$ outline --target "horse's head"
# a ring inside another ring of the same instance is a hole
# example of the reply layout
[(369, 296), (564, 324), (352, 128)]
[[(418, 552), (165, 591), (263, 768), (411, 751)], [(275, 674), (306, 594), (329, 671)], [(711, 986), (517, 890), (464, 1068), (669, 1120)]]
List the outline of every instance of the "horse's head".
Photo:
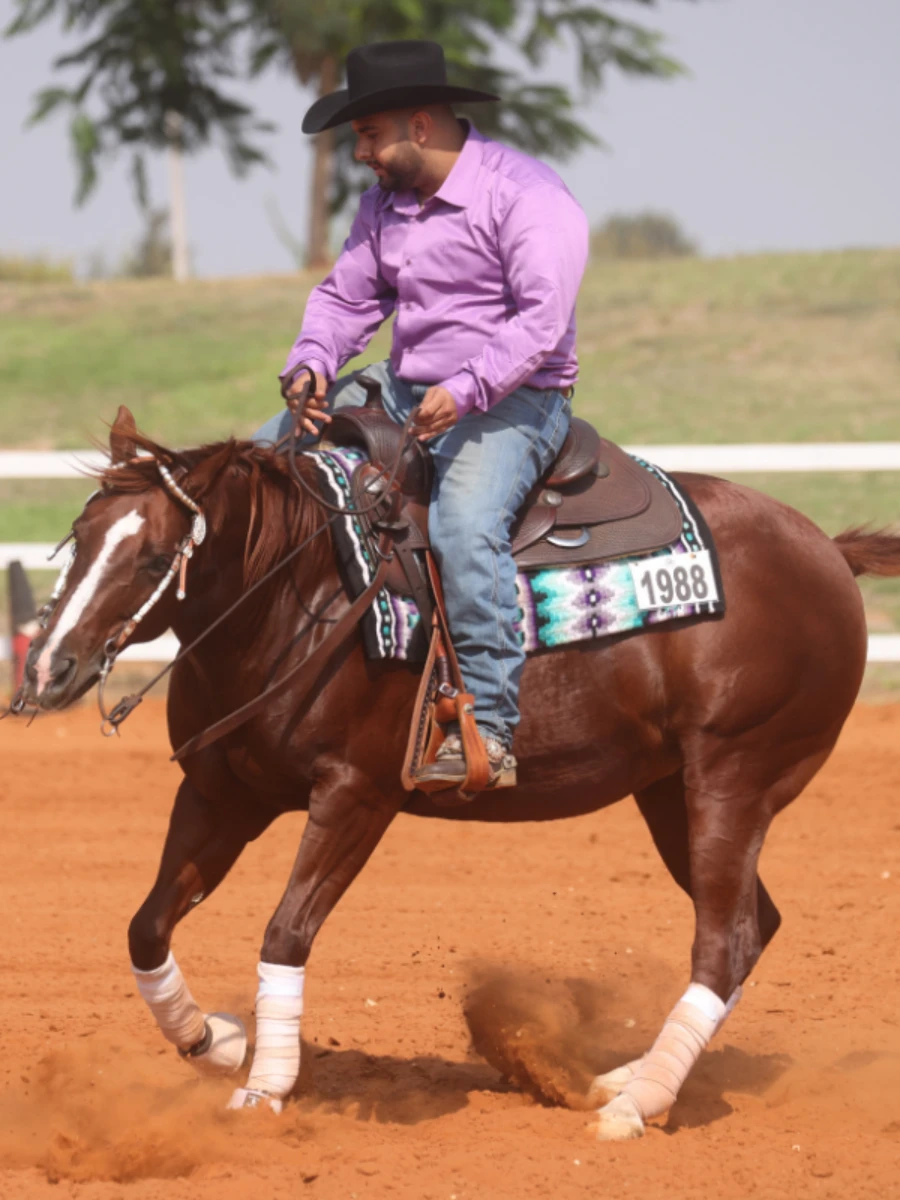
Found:
[(25, 669), (24, 700), (45, 709), (61, 709), (82, 695), (98, 678), (103, 666), (141, 626), (137, 641), (159, 636), (172, 622), (175, 599), (174, 577), (183, 557), (202, 537), (201, 518), (191, 510), (190, 498), (179, 490), (175, 477), (179, 472), (173, 458), (137, 458), (136, 428), (130, 411), (121, 407), (110, 435), (110, 466), (103, 472), (101, 488), (91, 497), (73, 526), (69, 556), (49, 605), (42, 611), (42, 630), (31, 644)]

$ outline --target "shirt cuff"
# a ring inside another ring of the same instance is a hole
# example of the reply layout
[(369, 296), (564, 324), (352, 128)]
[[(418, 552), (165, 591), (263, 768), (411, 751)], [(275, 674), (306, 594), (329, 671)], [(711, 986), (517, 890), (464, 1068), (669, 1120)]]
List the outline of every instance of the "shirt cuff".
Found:
[(333, 381), (326, 364), (320, 359), (313, 357), (305, 357), (301, 354), (296, 355), (291, 355), (286, 366), (279, 375), (279, 379), (283, 381), (285, 377), (298, 368), (301, 364), (306, 366), (324, 377), (329, 383)]
[(443, 382), (439, 385), (448, 390), (454, 398), (457, 410), (458, 418), (461, 418), (478, 406), (478, 390), (476, 381), (469, 371), (461, 371)]

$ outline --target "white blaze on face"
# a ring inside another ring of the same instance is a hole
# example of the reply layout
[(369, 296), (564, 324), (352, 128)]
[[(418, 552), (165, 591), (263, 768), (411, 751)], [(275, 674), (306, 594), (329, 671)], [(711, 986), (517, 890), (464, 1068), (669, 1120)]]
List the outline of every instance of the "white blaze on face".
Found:
[(62, 640), (77, 624), (91, 603), (102, 579), (106, 573), (115, 550), (124, 540), (137, 534), (145, 522), (145, 518), (133, 510), (112, 524), (106, 533), (100, 552), (60, 613), (57, 621), (36, 663), (37, 681), (37, 696), (41, 694), (51, 679), (51, 665), (53, 657)]

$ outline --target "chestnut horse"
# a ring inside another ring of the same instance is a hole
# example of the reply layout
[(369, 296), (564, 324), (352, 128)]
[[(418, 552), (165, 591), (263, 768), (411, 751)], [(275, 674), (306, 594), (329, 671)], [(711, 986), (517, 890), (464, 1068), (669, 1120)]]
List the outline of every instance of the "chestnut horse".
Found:
[[(129, 927), (129, 948), (139, 987), (164, 1033), (200, 1069), (237, 1070), (247, 1043), (238, 1019), (199, 1011), (169, 950), (175, 924), (219, 885), (246, 845), (286, 811), (309, 811), (295, 865), (262, 942), (255, 1056), (247, 1086), (235, 1092), (235, 1107), (267, 1102), (277, 1111), (297, 1080), (303, 973), (315, 936), (398, 812), (455, 821), (536, 822), (587, 814), (633, 794), (671, 876), (693, 901), (696, 921), (689, 987), (646, 1056), (594, 1081), (600, 1137), (638, 1136), (646, 1119), (667, 1110), (694, 1061), (731, 1010), (747, 977), (781, 922), (756, 869), (771, 818), (796, 798), (828, 758), (861, 686), (868, 641), (855, 574), (900, 575), (900, 536), (852, 530), (832, 540), (798, 512), (753, 490), (711, 477), (684, 474), (675, 478), (701, 510), (717, 543), (728, 609), (722, 619), (693, 619), (532, 656), (522, 679), (522, 721), (516, 740), (520, 784), (460, 808), (436, 808), (425, 795), (401, 790), (400, 771), (418, 679), (408, 664), (367, 662), (357, 631), (337, 649), (303, 703), (293, 704), (289, 690), (239, 729), (186, 759), (156, 880)], [(75, 550), (70, 572), (28, 657), (26, 696), (43, 709), (62, 709), (97, 681), (107, 645), (156, 592), (160, 594), (132, 640), (149, 640), (171, 627), (185, 645), (327, 517), (272, 451), (238, 440), (177, 453), (140, 436), (124, 408), (112, 430), (110, 466), (101, 474), (101, 488), (74, 523)], [(345, 600), (327, 530), (175, 667), (168, 696), (169, 737), (176, 747), (255, 696), (322, 642)], [(209, 530), (190, 560), (183, 602), (164, 583), (196, 517), (177, 489), (204, 513)], [(316, 471), (307, 457), (299, 464), (312, 484)], [(316, 615), (338, 594), (328, 620)]]

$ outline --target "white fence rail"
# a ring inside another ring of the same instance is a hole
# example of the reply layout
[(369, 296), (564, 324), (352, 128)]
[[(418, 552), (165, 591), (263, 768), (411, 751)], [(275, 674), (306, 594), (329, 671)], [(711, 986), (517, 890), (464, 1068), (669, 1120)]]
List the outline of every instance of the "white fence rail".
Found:
[[(859, 442), (855, 443), (667, 445), (629, 446), (628, 450), (666, 469), (720, 473), (729, 475), (752, 472), (879, 471), (900, 470), (900, 442)], [(34, 451), (0, 451), (0, 479), (59, 479), (83, 477), (85, 469), (101, 465), (105, 457), (96, 450), (54, 452)], [(11, 561), (18, 560), (29, 570), (53, 568), (47, 561), (54, 545), (49, 543), (0, 543), (0, 568), (6, 568)], [(166, 661), (177, 653), (178, 641), (169, 635), (154, 642), (129, 648), (123, 657), (141, 661)], [(868, 662), (900, 662), (900, 635), (871, 634), (869, 638)], [(9, 646), (0, 639), (0, 649), (5, 657), (9, 654)]]
[[(174, 635), (169, 634), (150, 642), (126, 648), (120, 657), (124, 661), (151, 662), (166, 662), (174, 658), (180, 648), (180, 644)], [(873, 663), (893, 663), (900, 662), (900, 634), (870, 634), (868, 645), (868, 662)], [(9, 638), (0, 638), (0, 658), (7, 661), (10, 656)]]
[[(147, 643), (127, 647), (119, 657), (121, 661), (141, 662), (145, 663), (160, 662), (167, 662), (175, 657), (180, 648), (180, 643), (174, 635), (169, 634)], [(0, 638), (0, 658), (7, 661), (11, 656), (11, 650), (9, 638)]]
[[(822, 443), (679, 445), (633, 445), (625, 448), (667, 470), (681, 470), (733, 474), (753, 472), (877, 471), (900, 470), (900, 442), (857, 442), (853, 443)], [(23, 450), (19, 451), (0, 451), (0, 479), (46, 479), (79, 478), (86, 469), (102, 465), (106, 456), (94, 450), (48, 452)]]
[(56, 546), (52, 543), (6, 543), (0, 545), (0, 569), (6, 569), (12, 561), (18, 560), (26, 570), (56, 570), (59, 566), (59, 559), (54, 562), (47, 561)]

